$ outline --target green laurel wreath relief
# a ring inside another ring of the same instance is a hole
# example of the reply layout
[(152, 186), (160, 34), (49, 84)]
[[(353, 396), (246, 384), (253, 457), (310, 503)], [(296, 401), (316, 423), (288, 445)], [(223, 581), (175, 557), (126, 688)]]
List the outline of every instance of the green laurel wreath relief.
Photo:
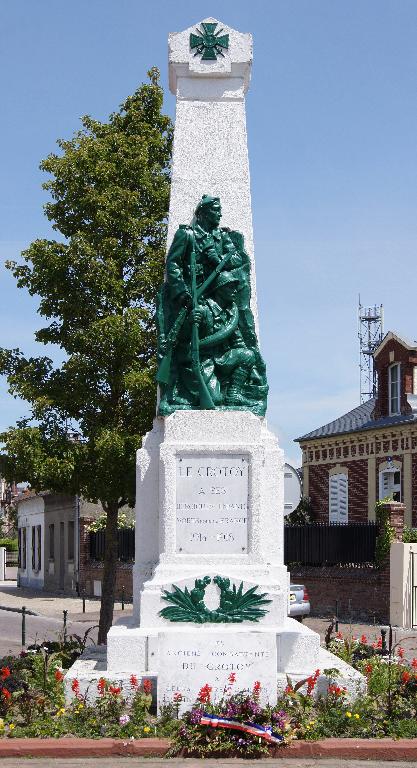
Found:
[(243, 593), (243, 581), (237, 589), (235, 584), (230, 588), (230, 579), (217, 576), (213, 577), (213, 582), (220, 588), (220, 603), (218, 608), (212, 611), (207, 608), (204, 601), (206, 587), (211, 583), (211, 578), (206, 575), (203, 579), (195, 579), (195, 587), (190, 591), (186, 586), (183, 591), (176, 585), (172, 584), (172, 593), (164, 589), (162, 599), (172, 604), (160, 610), (160, 616), (173, 622), (216, 623), (240, 623), (244, 621), (256, 622), (267, 613), (267, 609), (260, 607), (268, 604), (272, 601), (265, 598), (267, 593), (256, 594), (259, 587), (255, 586)]

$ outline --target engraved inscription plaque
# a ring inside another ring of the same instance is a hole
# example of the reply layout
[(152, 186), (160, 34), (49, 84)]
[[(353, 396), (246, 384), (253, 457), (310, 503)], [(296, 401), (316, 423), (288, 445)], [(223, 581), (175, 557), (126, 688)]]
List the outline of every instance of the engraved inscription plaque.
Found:
[(174, 694), (179, 691), (183, 697), (180, 707), (180, 713), (189, 709), (196, 700), (200, 689), (206, 682), (212, 689), (212, 700), (217, 701), (223, 697), (225, 688), (229, 686), (228, 678), (231, 673), (236, 673), (236, 691), (247, 689), (251, 691), (256, 680), (261, 683), (260, 702), (263, 706), (268, 702), (273, 705), (276, 701), (277, 646), (275, 633), (243, 632), (229, 634), (216, 631), (195, 632), (191, 633), (159, 633), (159, 651), (160, 665), (158, 673), (158, 707), (173, 701)]
[(176, 551), (185, 554), (246, 554), (248, 545), (248, 488), (249, 460), (247, 456), (242, 454), (217, 454), (199, 455), (194, 454), (177, 456), (176, 483)]

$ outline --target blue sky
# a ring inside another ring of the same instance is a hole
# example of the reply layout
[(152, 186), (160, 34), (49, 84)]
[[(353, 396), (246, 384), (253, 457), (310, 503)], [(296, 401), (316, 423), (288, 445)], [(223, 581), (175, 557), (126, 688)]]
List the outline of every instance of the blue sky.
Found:
[[(254, 36), (254, 68), (247, 106), (256, 260), (262, 347), (267, 364), (270, 389), (268, 419), (291, 463), (301, 463), (293, 438), (333, 419), (359, 403), (357, 305), (359, 292), (364, 304), (384, 303), (386, 327), (415, 339), (416, 268), (417, 4), (414, 0), (249, 0), (152, 0), (14, 0), (0, 5), (0, 78), (2, 101), (0, 128), (0, 223), (1, 347), (19, 347), (30, 355), (38, 352), (32, 334), (43, 322), (36, 314), (37, 300), (17, 288), (2, 262), (15, 257), (35, 238), (53, 235), (41, 209), (46, 199), (38, 162), (54, 149), (56, 139), (69, 137), (79, 126), (79, 116), (88, 113), (103, 120), (143, 81), (150, 66), (159, 66), (166, 94), (165, 109), (174, 118), (175, 100), (167, 89), (167, 35), (211, 15)], [(25, 405), (10, 398), (5, 382), (0, 383), (0, 428), (5, 428), (26, 412)]]

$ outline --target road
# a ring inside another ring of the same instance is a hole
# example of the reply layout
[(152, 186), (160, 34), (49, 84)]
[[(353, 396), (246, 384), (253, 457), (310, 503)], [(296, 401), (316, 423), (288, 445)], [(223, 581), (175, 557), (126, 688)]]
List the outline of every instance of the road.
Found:
[[(22, 650), (21, 635), (22, 618), (20, 614), (13, 612), (0, 609), (0, 657), (9, 654), (17, 654)], [(63, 630), (63, 619), (47, 616), (34, 616), (30, 615), (26, 617), (26, 645), (47, 640), (56, 640)], [(83, 636), (87, 628), (96, 622), (87, 622), (73, 621), (69, 620), (67, 624), (68, 634), (77, 634)], [(91, 634), (95, 641), (97, 637), (97, 629)]]

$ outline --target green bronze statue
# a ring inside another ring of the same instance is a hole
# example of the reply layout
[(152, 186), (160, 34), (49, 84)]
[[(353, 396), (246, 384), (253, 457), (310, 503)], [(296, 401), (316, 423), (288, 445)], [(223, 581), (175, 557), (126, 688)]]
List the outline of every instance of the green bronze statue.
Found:
[(167, 415), (179, 409), (208, 409), (249, 410), (262, 417), (265, 413), (268, 389), (265, 366), (259, 350), (250, 302), (250, 260), (244, 249), (243, 235), (220, 226), (221, 207), (219, 198), (204, 195), (196, 209), (193, 226), (181, 225), (175, 235), (167, 257), (166, 279), (159, 293), (157, 309), (158, 339), (158, 368), (157, 379), (160, 386), (159, 415)]

